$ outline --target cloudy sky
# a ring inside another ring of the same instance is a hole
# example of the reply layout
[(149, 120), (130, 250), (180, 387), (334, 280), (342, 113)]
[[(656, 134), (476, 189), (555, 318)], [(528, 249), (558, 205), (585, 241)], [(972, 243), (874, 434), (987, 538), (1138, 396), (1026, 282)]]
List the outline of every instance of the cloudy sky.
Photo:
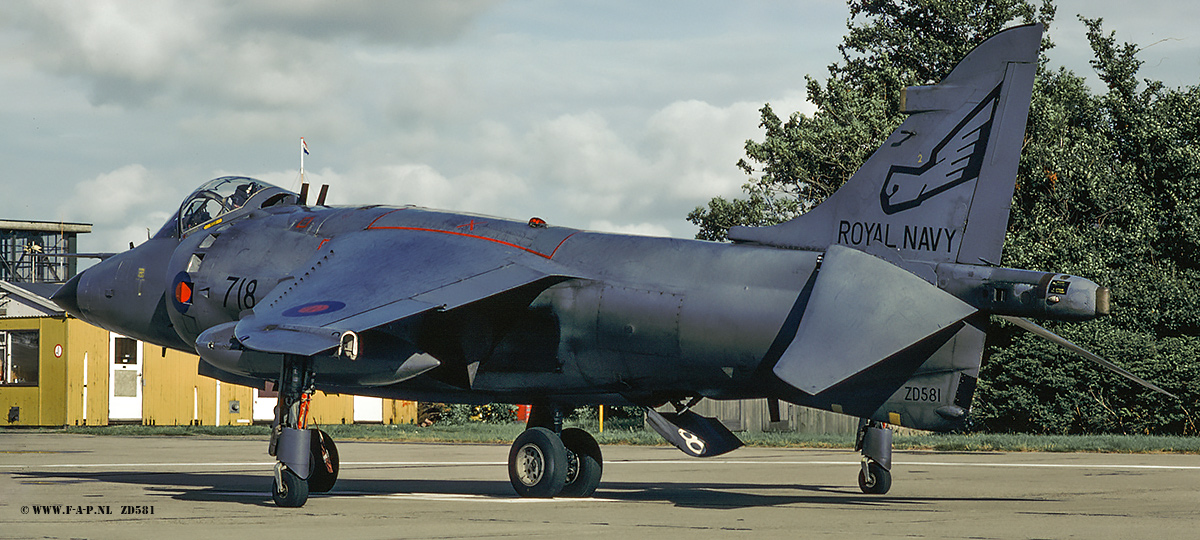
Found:
[[(117, 250), (157, 229), (195, 186), (224, 173), (249, 175), (288, 188), (297, 188), (300, 136), (309, 142), (306, 175), (312, 184), (331, 184), (330, 204), (414, 204), (524, 219), (535, 214), (555, 224), (600, 230), (691, 237), (696, 230), (683, 217), (713, 196), (736, 196), (746, 179), (735, 166), (746, 138), (759, 138), (757, 109), (769, 101), (778, 112), (813, 111), (805, 100), (803, 75), (824, 76), (845, 30), (848, 11), (843, 1), (552, 2), (537, 0), (436, 2), (337, 2), (41, 1), (0, 3), (0, 218), (94, 223), (94, 232), (81, 238), (81, 250)], [(1200, 84), (1200, 6), (1194, 3), (1060, 0), (1051, 61), (1082, 74), (1092, 74), (1083, 28), (1074, 15), (1101, 16), (1120, 39), (1144, 46), (1142, 75), (1180, 86)]]

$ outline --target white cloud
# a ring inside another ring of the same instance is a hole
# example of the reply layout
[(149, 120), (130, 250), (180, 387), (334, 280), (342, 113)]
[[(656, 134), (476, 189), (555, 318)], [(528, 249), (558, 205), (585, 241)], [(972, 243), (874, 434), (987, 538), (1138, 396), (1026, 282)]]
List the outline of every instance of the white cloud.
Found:
[[(529, 180), (540, 197), (549, 198), (562, 217), (572, 221), (572, 226), (602, 226), (606, 229), (665, 235), (692, 235), (692, 228), (682, 220), (693, 207), (705, 204), (712, 196), (737, 196), (746, 177), (735, 167), (745, 139), (762, 137), (757, 125), (759, 103), (741, 102), (721, 107), (694, 99), (669, 104), (653, 113), (633, 131), (618, 132), (598, 112), (561, 116), (536, 125), (521, 141), (523, 146), (509, 150), (529, 158)], [(792, 95), (780, 101), (789, 105), (798, 101)], [(613, 223), (637, 223), (633, 227)]]
[(618, 224), (605, 219), (591, 221), (584, 229), (602, 232), (648, 236), (670, 236), (672, 231), (662, 225), (653, 223), (640, 223)]
[(64, 39), (65, 51), (76, 54), (63, 56), (61, 60), (71, 65), (63, 67), (80, 67), (88, 71), (126, 77), (133, 80), (146, 81), (157, 78), (160, 73), (171, 68), (179, 53), (204, 37), (200, 27), (208, 17), (192, 10), (191, 16), (179, 17), (179, 6), (164, 2), (137, 4), (103, 1), (80, 3), (43, 4), (47, 16), (61, 24), (59, 37)]
[(172, 216), (183, 199), (178, 189), (140, 164), (131, 164), (77, 183), (69, 197), (59, 205), (58, 214), (66, 221), (81, 221), (94, 224), (93, 233), (83, 238), (88, 247), (83, 250), (119, 251), (127, 248), (129, 242), (139, 243), (147, 239), (147, 228), (152, 235)]
[(547, 184), (554, 184), (566, 189), (581, 190), (596, 194), (619, 193), (641, 180), (643, 175), (637, 172), (643, 165), (630, 141), (624, 139), (610, 128), (605, 118), (593, 111), (575, 115), (563, 115), (535, 126), (525, 139), (525, 153), (536, 167), (532, 174)]
[(298, 141), (298, 136), (318, 134), (322, 143), (340, 139), (359, 128), (358, 119), (343, 109), (335, 107), (308, 111), (285, 110), (221, 110), (207, 114), (196, 114), (179, 119), (176, 124), (181, 133), (197, 137), (198, 140), (261, 145), (265, 141)]
[(141, 164), (131, 164), (76, 184), (73, 196), (67, 201), (65, 206), (80, 210), (77, 215), (89, 220), (111, 222), (117, 221), (132, 211), (155, 201), (160, 191), (150, 177), (149, 171)]
[(673, 179), (669, 185), (671, 195), (681, 198), (693, 198), (697, 196), (734, 195), (744, 180), (734, 167), (744, 141), (756, 134), (757, 110), (762, 104), (741, 102), (724, 108), (694, 100), (674, 103), (657, 112), (648, 120), (647, 139), (654, 148), (659, 174)]
[(341, 38), (353, 38), (372, 43), (387, 43), (414, 46), (427, 46), (447, 42), (462, 34), (478, 16), (496, 4), (496, 0), (456, 0), (452, 2), (381, 2), (370, 0), (343, 0), (336, 2), (321, 0), (259, 0), (254, 2), (226, 1), (221, 4), (231, 28), (254, 33), (286, 33), (318, 39)]
[(134, 2), (115, 0), (94, 0), (86, 2), (50, 1), (14, 5), (30, 42), (25, 50), (59, 73), (88, 81), (95, 104), (117, 104), (128, 107), (162, 106), (167, 98), (204, 102), (227, 101), (246, 107), (312, 106), (342, 91), (356, 76), (344, 59), (356, 40), (397, 44), (402, 46), (434, 44), (458, 37), (491, 1), (445, 3), (305, 2), (216, 3), (181, 1)]

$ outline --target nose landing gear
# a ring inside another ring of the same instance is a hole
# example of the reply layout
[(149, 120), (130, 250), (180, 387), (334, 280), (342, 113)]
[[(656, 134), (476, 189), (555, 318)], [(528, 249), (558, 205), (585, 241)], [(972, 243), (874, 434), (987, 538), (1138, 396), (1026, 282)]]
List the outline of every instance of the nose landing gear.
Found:
[(280, 389), (275, 420), (268, 451), (270, 455), (277, 457), (273, 481), (272, 498), (279, 507), (299, 507), (305, 504), (310, 493), (322, 493), (331, 490), (338, 476), (339, 459), (336, 447), (329, 435), (319, 429), (306, 429), (306, 420), (310, 398), (314, 389), (310, 358), (288, 355), (284, 360), (278, 385)]

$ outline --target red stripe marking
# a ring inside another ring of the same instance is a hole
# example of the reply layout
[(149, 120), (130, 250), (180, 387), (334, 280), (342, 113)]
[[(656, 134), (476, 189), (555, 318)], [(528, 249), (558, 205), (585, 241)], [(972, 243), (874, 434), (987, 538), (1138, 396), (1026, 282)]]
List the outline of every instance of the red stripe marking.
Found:
[(380, 215), (367, 226), (367, 230), (375, 228), (375, 223), (384, 217), (390, 215), (390, 214), (405, 209), (403, 208), (399, 208), (392, 210)]
[(390, 226), (380, 226), (378, 227), (369, 227), (369, 230), (407, 230), (431, 232), (461, 236), (489, 241), (497, 243), (522, 250), (548, 259), (552, 257), (553, 253), (549, 255), (512, 243), (492, 238), (477, 235), (438, 229), (414, 227)]
[(516, 244), (493, 238), (478, 235), (438, 229), (418, 227), (396, 226), (377, 226), (374, 224), (384, 217), (398, 211), (404, 210), (404, 208), (399, 208), (381, 215), (374, 220), (367, 226), (366, 230), (406, 230), (421, 231), (455, 235), (489, 241), (497, 243), (522, 250), (548, 259), (552, 259), (558, 248), (568, 239), (575, 234), (574, 232), (562, 239), (559, 243), (549, 255)]
[[(461, 228), (466, 227), (472, 232), (476, 223), (473, 219), (469, 221), (471, 222), (461, 225), (460, 225), (455, 228)], [(481, 222), (478, 224), (482, 225), (487, 222)]]
[(568, 239), (573, 236), (576, 232), (572, 232), (572, 233), (562, 239), (552, 252), (548, 258), (553, 258), (554, 254), (556, 253), (558, 248)]

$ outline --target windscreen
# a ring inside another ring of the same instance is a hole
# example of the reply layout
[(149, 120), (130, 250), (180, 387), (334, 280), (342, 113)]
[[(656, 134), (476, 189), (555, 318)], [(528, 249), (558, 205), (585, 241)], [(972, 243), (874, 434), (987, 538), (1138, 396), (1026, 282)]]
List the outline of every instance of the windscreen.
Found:
[(177, 234), (181, 236), (189, 230), (212, 222), (223, 215), (240, 208), (256, 194), (269, 188), (282, 192), (279, 188), (252, 178), (231, 176), (213, 179), (201, 186), (187, 197), (171, 223), (164, 227), (164, 231), (174, 223)]

